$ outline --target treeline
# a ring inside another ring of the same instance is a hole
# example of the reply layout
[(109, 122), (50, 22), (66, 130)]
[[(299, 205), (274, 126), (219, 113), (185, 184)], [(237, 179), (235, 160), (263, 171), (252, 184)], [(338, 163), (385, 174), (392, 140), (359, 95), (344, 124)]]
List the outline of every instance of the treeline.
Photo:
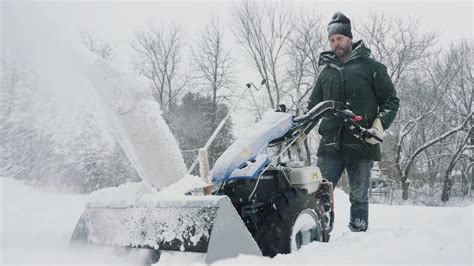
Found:
[[(353, 29), (355, 40), (362, 39), (371, 50), (373, 57), (386, 65), (401, 100), (400, 110), (396, 120), (388, 131), (383, 147), (384, 155), (379, 167), (384, 177), (396, 184), (398, 198), (421, 197), (435, 205), (439, 200), (448, 201), (453, 192), (456, 196), (466, 196), (472, 191), (474, 178), (472, 148), (474, 143), (472, 110), (473, 96), (473, 41), (468, 39), (453, 40), (450, 46), (440, 46), (437, 33), (424, 31), (421, 19), (410, 17), (397, 18), (375, 13), (363, 19), (353, 19)], [(235, 60), (244, 53), (243, 60), (267, 82), (263, 90), (258, 94), (258, 105), (250, 104), (247, 109), (254, 112), (284, 104), (297, 114), (305, 110), (307, 99), (320, 70), (318, 63), (320, 51), (328, 50), (326, 24), (316, 12), (308, 13), (294, 11), (290, 3), (245, 1), (234, 4), (232, 25), (220, 25), (218, 18), (212, 18), (203, 30), (197, 43), (186, 45), (186, 36), (179, 25), (173, 24), (151, 27), (137, 34), (132, 46), (136, 53), (135, 68), (149, 80), (156, 99), (169, 114), (186, 92), (196, 88), (212, 100), (216, 113), (218, 103), (232, 103), (230, 88), (235, 84)], [(224, 26), (237, 45), (231, 50), (223, 44)], [(191, 51), (192, 60), (183, 61), (184, 51)], [(315, 154), (317, 142), (316, 135), (310, 149)], [(215, 121), (205, 126), (215, 127)]]
[[(232, 23), (224, 26), (218, 17), (212, 17), (202, 29), (195, 42), (191, 42), (190, 33), (186, 33), (181, 25), (172, 22), (149, 26), (137, 32), (130, 43), (130, 47), (133, 52), (133, 69), (147, 80), (154, 99), (160, 103), (166, 121), (177, 138), (188, 165), (227, 112), (228, 106), (236, 100), (237, 63), (244, 64), (258, 73), (261, 78), (267, 80), (263, 89), (257, 92), (257, 105), (249, 99), (244, 108), (248, 112), (255, 113), (284, 104), (293, 112), (299, 114), (305, 111), (308, 96), (320, 71), (319, 53), (328, 50), (326, 24), (317, 12), (297, 12), (289, 3), (244, 1), (235, 3), (232, 7)], [(374, 13), (364, 19), (352, 18), (354, 40), (362, 39), (372, 52), (372, 56), (386, 65), (401, 101), (400, 110), (383, 143), (383, 159), (378, 165), (383, 177), (395, 185), (395, 197), (415, 200), (419, 198), (427, 204), (438, 205), (440, 200), (447, 201), (453, 196), (466, 197), (474, 188), (474, 172), (472, 150), (474, 138), (472, 110), (474, 92), (473, 85), (473, 39), (453, 40), (449, 46), (440, 46), (437, 34), (422, 30), (423, 22), (418, 18), (405, 17), (399, 18), (386, 16), (381, 13)], [(119, 54), (111, 46), (88, 33), (83, 33), (83, 42), (92, 52), (113, 63)], [(232, 126), (230, 121), (209, 154), (214, 161), (233, 139)], [(314, 163), (318, 135), (313, 131), (309, 149)]]

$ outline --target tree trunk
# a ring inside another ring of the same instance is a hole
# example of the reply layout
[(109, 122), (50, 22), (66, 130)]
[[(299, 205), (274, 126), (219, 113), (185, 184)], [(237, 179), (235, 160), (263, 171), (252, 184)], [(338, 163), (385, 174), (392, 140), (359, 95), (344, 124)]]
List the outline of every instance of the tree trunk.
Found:
[(402, 187), (402, 198), (403, 200), (407, 200), (408, 198), (408, 191), (409, 185), (410, 183), (406, 181), (403, 181), (401, 185)]
[(452, 188), (453, 182), (453, 180), (449, 178), (444, 180), (443, 190), (441, 198), (443, 202), (447, 202), (449, 200)]
[[(470, 146), (473, 147), (474, 145), (474, 123), (471, 118), (470, 140)], [(472, 194), (472, 191), (474, 191), (474, 167), (471, 166), (471, 188), (470, 189)], [(474, 164), (474, 156), (472, 156), (472, 152), (471, 150), (470, 165), (472, 165), (473, 162)]]
[(459, 157), (459, 156), (462, 152), (464, 150), (465, 144), (467, 144), (470, 138), (470, 133), (469, 131), (466, 135), (466, 136), (457, 149), (451, 158), (451, 160), (445, 172), (444, 177), (444, 183), (442, 196), (441, 198), (443, 202), (445, 202), (449, 200), (451, 192), (452, 186), (454, 182), (450, 177)]
[(466, 175), (463, 171), (462, 173), (462, 193), (463, 197), (468, 195), (469, 193), (469, 186), (468, 188), (469, 183)]

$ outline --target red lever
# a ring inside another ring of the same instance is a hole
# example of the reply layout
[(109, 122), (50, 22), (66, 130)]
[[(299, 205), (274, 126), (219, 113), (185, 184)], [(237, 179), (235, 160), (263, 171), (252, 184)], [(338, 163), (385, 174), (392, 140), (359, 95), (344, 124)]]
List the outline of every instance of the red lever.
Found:
[(353, 117), (352, 115), (352, 120), (356, 122), (359, 122), (363, 120), (363, 117), (358, 115), (354, 115)]

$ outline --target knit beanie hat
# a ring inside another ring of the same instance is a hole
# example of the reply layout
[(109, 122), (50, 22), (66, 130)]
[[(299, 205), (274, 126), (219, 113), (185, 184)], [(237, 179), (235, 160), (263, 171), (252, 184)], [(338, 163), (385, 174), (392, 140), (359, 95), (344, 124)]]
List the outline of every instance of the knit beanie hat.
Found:
[(348, 37), (352, 39), (353, 37), (351, 30), (351, 22), (349, 18), (347, 17), (342, 13), (338, 11), (333, 16), (331, 21), (329, 22), (327, 30), (328, 30), (328, 38), (335, 34), (341, 34)]

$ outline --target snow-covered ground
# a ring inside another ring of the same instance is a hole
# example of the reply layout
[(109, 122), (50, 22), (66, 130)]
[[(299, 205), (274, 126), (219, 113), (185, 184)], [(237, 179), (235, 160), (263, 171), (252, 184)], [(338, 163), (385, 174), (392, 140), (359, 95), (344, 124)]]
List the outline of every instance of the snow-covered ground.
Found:
[[(443, 208), (406, 206), (371, 205), (369, 231), (365, 233), (351, 233), (347, 227), (349, 202), (347, 195), (338, 190), (336, 194), (336, 222), (330, 243), (311, 243), (294, 254), (286, 255), (279, 255), (272, 259), (263, 257), (241, 256), (216, 262), (212, 265), (229, 264), (243, 265), (252, 264), (277, 264), (281, 265), (298, 264), (402, 264), (473, 265), (473, 235), (474, 205), (466, 207), (447, 207)], [(0, 234), (1, 238), (0, 265), (23, 264), (41, 264), (45, 265), (58, 264), (136, 264), (140, 254), (118, 254), (107, 249), (78, 249), (69, 245), (70, 236), (87, 200), (87, 196), (78, 195), (40, 192), (25, 186), (18, 181), (6, 178), (0, 178), (1, 200)], [(163, 254), (158, 264), (204, 264), (201, 254)]]

